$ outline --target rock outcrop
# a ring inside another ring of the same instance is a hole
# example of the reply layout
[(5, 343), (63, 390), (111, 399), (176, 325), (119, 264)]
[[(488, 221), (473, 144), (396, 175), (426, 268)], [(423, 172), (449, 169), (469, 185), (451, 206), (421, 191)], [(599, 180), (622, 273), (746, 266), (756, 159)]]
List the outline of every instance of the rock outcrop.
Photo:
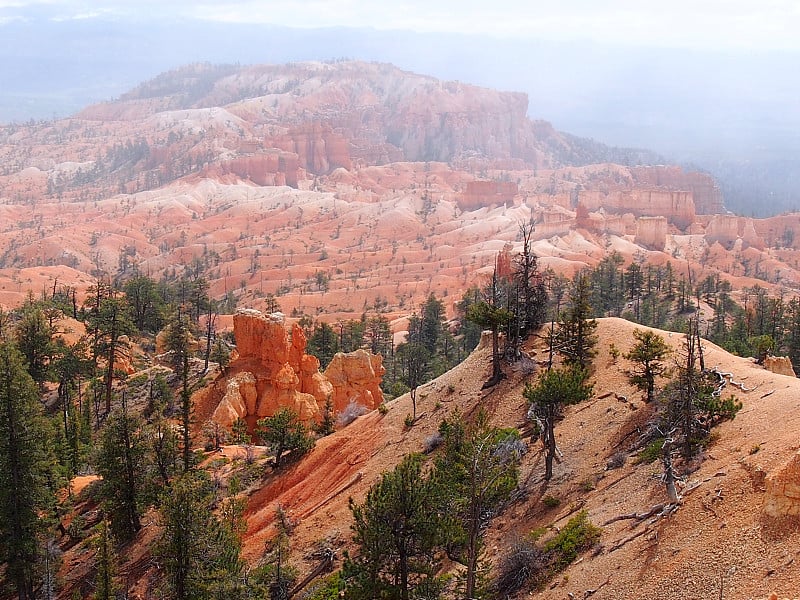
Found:
[(274, 150), (248, 156), (242, 156), (214, 165), (205, 171), (205, 175), (219, 177), (229, 174), (233, 174), (242, 179), (251, 181), (256, 184), (262, 186), (287, 185), (294, 188), (298, 188), (298, 169), (300, 160), (298, 153)]
[(361, 349), (350, 353), (336, 353), (325, 371), (325, 376), (333, 386), (333, 394), (332, 399), (334, 410), (337, 413), (345, 409), (350, 402), (355, 402), (371, 409), (377, 408), (383, 401), (383, 395), (380, 385), (385, 370), (382, 357)]
[(692, 194), (697, 214), (714, 214), (724, 212), (723, 199), (721, 190), (711, 175), (699, 172), (685, 172), (680, 166), (640, 166), (631, 168), (631, 172), (636, 182), (645, 185), (651, 185), (676, 190), (689, 190)]
[(694, 222), (696, 214), (695, 202), (691, 191), (660, 189), (633, 188), (607, 191), (597, 190), (581, 191), (579, 197), (580, 203), (588, 209), (594, 211), (602, 208), (608, 212), (619, 213), (625, 213), (629, 212), (637, 216), (663, 216), (680, 229), (684, 229)]
[(290, 336), (286, 331), (283, 314), (279, 313), (264, 315), (258, 311), (245, 309), (237, 312), (233, 318), (238, 357), (231, 363), (224, 376), (214, 383), (214, 394), (218, 399), (211, 418), (226, 427), (230, 427), (240, 417), (245, 419), (252, 428), (257, 419), (273, 415), (283, 407), (292, 408), (304, 422), (319, 421), (328, 398), (333, 402), (334, 414), (344, 409), (352, 400), (370, 409), (375, 408), (384, 400), (379, 386), (385, 370), (382, 365), (382, 358), (361, 350), (347, 354), (337, 354), (324, 375), (319, 371), (320, 363), (316, 357), (306, 354), (307, 340), (301, 327), (294, 323)]
[(466, 188), (463, 194), (458, 200), (458, 205), (461, 210), (466, 211), (476, 210), (480, 208), (512, 203), (518, 192), (518, 187), (516, 183), (512, 182), (484, 181), (471, 181), (467, 183)]
[(800, 452), (797, 452), (783, 467), (766, 477), (766, 491), (763, 510), (766, 515), (773, 517), (800, 516)]
[(667, 219), (661, 215), (654, 217), (640, 217), (637, 222), (635, 241), (638, 244), (654, 250), (663, 251), (665, 246), (669, 227)]
[(789, 357), (767, 356), (763, 363), (764, 368), (774, 373), (793, 377), (797, 377), (790, 360)]

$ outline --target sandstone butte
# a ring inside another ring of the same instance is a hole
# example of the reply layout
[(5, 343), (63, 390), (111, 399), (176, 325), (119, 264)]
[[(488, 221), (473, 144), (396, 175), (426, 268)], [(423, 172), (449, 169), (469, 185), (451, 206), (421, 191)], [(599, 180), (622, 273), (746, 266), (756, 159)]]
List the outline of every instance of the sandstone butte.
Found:
[(306, 353), (306, 339), (302, 329), (295, 323), (291, 328), (291, 334), (287, 333), (283, 315), (279, 313), (264, 315), (255, 310), (242, 309), (234, 315), (233, 326), (237, 349), (237, 356), (226, 369), (207, 387), (197, 392), (194, 401), (199, 420), (203, 421), (210, 416), (212, 420), (229, 429), (238, 418), (243, 418), (251, 429), (259, 418), (272, 416), (281, 408), (288, 407), (295, 411), (304, 422), (311, 423), (321, 420), (326, 402), (331, 399), (334, 416), (344, 410), (353, 402), (371, 411), (384, 402), (380, 384), (384, 369), (381, 356), (361, 350), (345, 354), (337, 353), (323, 374), (319, 370), (320, 364), (317, 358)]

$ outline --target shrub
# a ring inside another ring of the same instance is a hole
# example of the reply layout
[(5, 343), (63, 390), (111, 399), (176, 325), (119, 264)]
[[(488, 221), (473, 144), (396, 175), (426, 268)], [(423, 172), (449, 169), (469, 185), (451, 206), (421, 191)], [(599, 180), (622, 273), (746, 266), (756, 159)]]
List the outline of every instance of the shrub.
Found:
[(574, 516), (558, 534), (544, 545), (544, 551), (552, 555), (552, 562), (555, 573), (562, 571), (577, 558), (578, 554), (591, 548), (599, 540), (602, 530), (591, 523), (588, 518), (587, 510), (582, 510)]
[(437, 448), (443, 443), (444, 439), (442, 434), (438, 431), (425, 438), (424, 443), (424, 451), (427, 455)]
[(637, 464), (650, 464), (661, 457), (664, 442), (664, 438), (657, 438), (638, 453), (636, 461)]
[(543, 497), (542, 501), (544, 505), (548, 508), (554, 508), (560, 505), (561, 500), (557, 497), (550, 495), (548, 495)]
[(498, 568), (498, 576), (495, 586), (498, 598), (505, 598), (517, 591), (527, 584), (531, 584), (538, 587), (544, 584), (547, 579), (548, 566), (549, 560), (544, 550), (537, 546), (533, 539), (528, 538), (514, 542), (509, 551), (501, 561)]
[(368, 410), (362, 405), (353, 400), (342, 410), (337, 417), (337, 427), (343, 427), (348, 425), (360, 416), (364, 415)]
[(306, 600), (337, 600), (341, 597), (340, 594), (344, 589), (344, 582), (342, 578), (341, 573), (338, 571), (314, 583), (305, 597)]
[(383, 416), (384, 416), (389, 412), (389, 408), (388, 407), (385, 403), (381, 403), (378, 408), (379, 413)]
[(609, 470), (620, 468), (625, 464), (627, 457), (626, 453), (622, 451), (618, 451), (611, 456), (608, 460), (605, 467)]
[(602, 530), (591, 523), (588, 519), (588, 514), (584, 509), (571, 519), (564, 528), (542, 546), (538, 546), (536, 541), (540, 532), (534, 532), (524, 540), (514, 543), (509, 551), (499, 563), (498, 572), (495, 588), (498, 597), (507, 597), (526, 585), (541, 588), (553, 577), (564, 570), (582, 552), (588, 550), (596, 544), (600, 537)]

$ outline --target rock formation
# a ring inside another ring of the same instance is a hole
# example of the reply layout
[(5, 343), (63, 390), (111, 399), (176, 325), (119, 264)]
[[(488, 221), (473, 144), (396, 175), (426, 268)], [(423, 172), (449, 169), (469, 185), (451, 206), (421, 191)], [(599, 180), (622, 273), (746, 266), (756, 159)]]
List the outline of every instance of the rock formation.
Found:
[(512, 182), (484, 181), (471, 181), (467, 183), (466, 188), (462, 196), (458, 201), (458, 205), (460, 209), (466, 211), (475, 210), (481, 208), (512, 203), (518, 192), (518, 187), (516, 183)]
[(611, 190), (607, 191), (599, 190), (582, 191), (579, 196), (580, 203), (590, 210), (598, 210), (602, 208), (609, 212), (620, 213), (630, 212), (637, 216), (663, 216), (680, 229), (684, 229), (694, 222), (696, 214), (695, 204), (692, 192), (688, 191), (659, 189), (633, 188), (631, 189)]
[(261, 186), (286, 185), (294, 188), (298, 188), (298, 168), (300, 160), (297, 153), (274, 150), (274, 151), (238, 157), (227, 161), (223, 161), (206, 170), (204, 175), (220, 177), (230, 173)]
[(668, 232), (668, 223), (666, 217), (660, 216), (654, 217), (640, 217), (637, 222), (635, 241), (638, 244), (654, 250), (663, 251), (665, 246)]
[(334, 410), (337, 413), (345, 409), (350, 402), (355, 402), (371, 409), (377, 408), (383, 401), (383, 395), (380, 385), (385, 369), (382, 364), (383, 360), (380, 355), (374, 355), (362, 349), (349, 353), (336, 353), (325, 371), (325, 376), (334, 388), (332, 399)]
[(781, 357), (768, 355), (765, 359), (763, 363), (764, 368), (776, 374), (787, 375), (793, 377), (797, 377), (790, 360), (789, 357), (783, 356)]
[(800, 516), (800, 452), (797, 452), (786, 464), (775, 472), (766, 476), (766, 493), (763, 508), (765, 514), (772, 517)]
[(297, 324), (293, 324), (290, 337), (285, 328), (283, 314), (264, 315), (258, 311), (245, 309), (234, 314), (234, 329), (239, 357), (230, 364), (225, 376), (213, 384), (214, 394), (219, 399), (211, 418), (226, 427), (230, 427), (237, 418), (244, 418), (252, 428), (257, 419), (273, 415), (283, 407), (289, 407), (298, 413), (302, 421), (311, 422), (319, 420), (327, 400), (332, 399), (335, 413), (343, 409), (353, 400), (373, 410), (383, 401), (380, 385), (383, 373), (382, 358), (361, 350), (347, 354), (337, 354), (324, 375), (319, 370), (320, 363), (316, 357), (306, 354), (306, 336)]
[(637, 183), (644, 185), (652, 185), (665, 188), (691, 191), (697, 214), (716, 214), (724, 211), (722, 193), (713, 178), (708, 173), (694, 172), (685, 172), (680, 166), (641, 166), (631, 168), (632, 175)]

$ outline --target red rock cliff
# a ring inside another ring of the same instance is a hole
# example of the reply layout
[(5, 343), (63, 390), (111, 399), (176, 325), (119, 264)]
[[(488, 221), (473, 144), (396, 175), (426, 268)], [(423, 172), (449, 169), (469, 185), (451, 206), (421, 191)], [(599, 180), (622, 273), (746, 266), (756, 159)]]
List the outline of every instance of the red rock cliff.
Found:
[(282, 314), (264, 315), (256, 310), (240, 310), (234, 316), (234, 333), (236, 338), (238, 355), (221, 378), (214, 382), (210, 395), (217, 399), (212, 419), (229, 428), (237, 418), (243, 417), (252, 428), (257, 419), (275, 414), (280, 408), (289, 407), (296, 411), (305, 422), (319, 420), (327, 400), (332, 398), (335, 412), (342, 410), (352, 399), (374, 410), (383, 400), (379, 387), (384, 371), (381, 359), (361, 350), (349, 355), (339, 355), (325, 373), (331, 372), (330, 378), (319, 372), (319, 361), (313, 356), (306, 354), (306, 339), (301, 327), (292, 325), (291, 336), (286, 331)]

